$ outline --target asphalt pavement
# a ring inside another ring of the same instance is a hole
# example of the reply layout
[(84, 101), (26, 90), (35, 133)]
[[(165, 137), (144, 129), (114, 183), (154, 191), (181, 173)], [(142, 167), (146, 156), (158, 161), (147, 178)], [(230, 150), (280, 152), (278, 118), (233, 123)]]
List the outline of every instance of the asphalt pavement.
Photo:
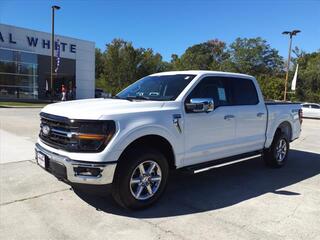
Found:
[(39, 109), (28, 109), (0, 108), (0, 239), (115, 239), (119, 240), (124, 239), (229, 239), (320, 239), (320, 120), (304, 119), (301, 137), (292, 143), (287, 165), (280, 169), (268, 169), (259, 158), (215, 169), (194, 175), (179, 173), (172, 174), (167, 190), (159, 202), (150, 208), (142, 211), (123, 210), (114, 202), (109, 192), (109, 187), (90, 189), (95, 194), (87, 194), (84, 188), (74, 190), (37, 166), (34, 160), (34, 146), (39, 129)]

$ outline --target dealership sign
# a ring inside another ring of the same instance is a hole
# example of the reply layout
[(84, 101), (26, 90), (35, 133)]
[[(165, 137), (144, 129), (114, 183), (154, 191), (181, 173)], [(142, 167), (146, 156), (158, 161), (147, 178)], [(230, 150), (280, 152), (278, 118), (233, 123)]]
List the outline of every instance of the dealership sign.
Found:
[[(50, 49), (51, 45), (51, 44), (50, 40), (44, 39), (40, 39), (37, 37), (30, 36), (26, 36), (25, 41), (27, 42), (28, 46), (38, 48), (36, 47), (41, 47), (44, 49)], [(61, 41), (59, 42), (60, 46), (60, 50), (63, 52), (77, 53), (76, 52), (76, 45), (74, 44), (69, 44)], [(6, 35), (5, 37), (0, 31), (0, 42), (8, 42), (8, 43), (13, 44), (17, 44), (17, 41), (12, 33), (8, 33), (8, 40), (6, 41), (5, 40)], [(55, 42), (55, 48), (57, 51), (58, 46), (57, 42)]]

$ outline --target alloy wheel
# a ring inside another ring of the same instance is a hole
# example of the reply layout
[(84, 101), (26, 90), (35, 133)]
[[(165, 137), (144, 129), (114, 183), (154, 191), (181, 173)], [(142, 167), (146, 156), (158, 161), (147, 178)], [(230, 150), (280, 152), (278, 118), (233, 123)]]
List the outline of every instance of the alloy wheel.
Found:
[(285, 158), (287, 153), (287, 145), (285, 139), (280, 139), (276, 148), (276, 159), (278, 162), (282, 162)]
[(162, 179), (162, 175), (160, 166), (155, 161), (149, 160), (141, 163), (135, 168), (131, 176), (130, 181), (130, 189), (131, 193), (135, 199), (140, 200), (145, 200), (150, 198), (155, 195), (155, 194), (159, 188)]

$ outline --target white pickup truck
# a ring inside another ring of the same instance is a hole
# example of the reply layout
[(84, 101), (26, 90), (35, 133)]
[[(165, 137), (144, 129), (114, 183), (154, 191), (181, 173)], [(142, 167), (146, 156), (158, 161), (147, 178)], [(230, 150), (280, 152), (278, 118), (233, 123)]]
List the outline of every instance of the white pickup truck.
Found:
[(269, 167), (282, 167), (287, 159), (290, 142), (299, 137), (301, 129), (301, 104), (283, 103), (265, 103), (256, 79), (249, 75), (209, 71), (177, 71), (158, 73), (142, 78), (119, 93), (112, 99), (90, 99), (51, 104), (41, 110), (41, 129), (36, 147), (36, 158), (39, 165), (59, 179), (71, 184), (84, 184), (103, 185), (112, 184), (112, 194), (117, 202), (124, 207), (134, 209), (147, 207), (156, 201), (164, 191), (167, 184), (169, 172), (174, 169), (183, 169), (196, 173), (215, 167), (262, 156)]

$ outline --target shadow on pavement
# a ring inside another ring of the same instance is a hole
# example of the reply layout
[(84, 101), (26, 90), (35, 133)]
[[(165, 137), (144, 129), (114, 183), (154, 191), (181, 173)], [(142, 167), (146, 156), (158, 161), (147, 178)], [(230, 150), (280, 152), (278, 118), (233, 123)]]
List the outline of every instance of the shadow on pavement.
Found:
[[(75, 190), (75, 193), (83, 200), (98, 210), (112, 214), (138, 218), (154, 218), (184, 215), (224, 208), (261, 195), (267, 193), (271, 193), (292, 196), (298, 195), (301, 193), (282, 190), (278, 190), (312, 177), (320, 173), (320, 154), (295, 150), (291, 150), (289, 154), (289, 158), (286, 166), (280, 169), (272, 169), (265, 167), (261, 159), (253, 159), (244, 162), (215, 169), (195, 175), (190, 175), (177, 172), (170, 177), (168, 187), (163, 196), (156, 204), (145, 210), (137, 211), (124, 210), (113, 201), (110, 191), (102, 197), (101, 189), (96, 189), (96, 193), (101, 195), (87, 194), (82, 190)], [(102, 192), (105, 192), (105, 187)]]

